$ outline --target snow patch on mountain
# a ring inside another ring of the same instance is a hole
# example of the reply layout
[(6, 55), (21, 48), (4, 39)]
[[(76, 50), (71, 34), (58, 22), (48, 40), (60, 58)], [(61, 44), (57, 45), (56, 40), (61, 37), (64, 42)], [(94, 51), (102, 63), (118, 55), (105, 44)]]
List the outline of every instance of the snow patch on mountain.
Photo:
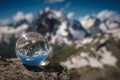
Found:
[(57, 31), (56, 34), (57, 35), (64, 36), (65, 38), (68, 34), (67, 30), (66, 32), (67, 26), (67, 22), (65, 21), (63, 21), (60, 26), (59, 26)]
[(7, 26), (10, 22), (10, 20), (8, 19), (0, 19), (0, 26)]
[(22, 12), (17, 12), (17, 13), (14, 17), (13, 15), (13, 20), (16, 22), (18, 22), (24, 19), (26, 19), (30, 24), (32, 22), (33, 18), (33, 17), (32, 13), (25, 14)]
[(96, 52), (96, 55), (100, 55), (101, 57), (101, 59), (99, 59), (96, 57), (91, 56), (89, 55), (90, 53), (85, 52), (81, 52), (80, 55), (78, 55), (74, 57), (73, 57), (68, 60), (64, 62), (61, 62), (61, 64), (65, 66), (69, 69), (75, 68), (79, 68), (87, 66), (89, 66), (93, 68), (103, 68), (105, 64), (106, 65), (116, 67), (117, 59), (115, 56), (113, 56), (111, 52), (106, 49), (106, 47), (102, 47), (99, 51)]
[(6, 26), (0, 27), (0, 42), (5, 42), (10, 43), (10, 38), (14, 36), (16, 38), (18, 38), (20, 35), (21, 34), (25, 32), (28, 27), (28, 25), (26, 24), (22, 24), (22, 25), (17, 27), (17, 28)]
[(120, 27), (120, 14), (117, 13), (117, 12), (106, 10), (104, 10), (99, 13), (95, 15), (88, 15), (80, 19), (80, 22), (82, 25), (89, 33), (94, 34), (101, 33), (101, 31), (105, 33), (106, 33), (106, 31), (113, 29), (115, 29), (119, 27)]
[(80, 47), (84, 46), (84, 45), (92, 42), (93, 40), (93, 38), (92, 37), (88, 37), (84, 39), (76, 43), (78, 44), (74, 47), (77, 49)]
[(111, 34), (112, 37), (116, 40), (120, 40), (120, 28), (115, 28), (117, 29), (112, 29), (107, 31), (107, 34)]
[[(116, 66), (117, 60), (118, 59), (114, 56), (113, 55), (111, 51), (109, 51), (104, 47), (102, 48), (98, 51), (99, 55), (101, 55), (102, 59), (100, 59), (100, 62), (105, 65)], [(103, 52), (100, 52), (101, 51)]]
[(108, 20), (112, 22), (116, 21), (120, 22), (120, 15), (116, 12), (114, 11), (105, 10), (101, 11), (100, 13), (98, 13), (97, 17), (102, 21)]
[(67, 18), (69, 19), (73, 19), (72, 18), (74, 14), (75, 13), (71, 12), (67, 14)]
[(95, 21), (96, 18), (88, 15), (80, 19), (80, 22), (83, 27), (87, 30), (88, 29), (94, 25)]

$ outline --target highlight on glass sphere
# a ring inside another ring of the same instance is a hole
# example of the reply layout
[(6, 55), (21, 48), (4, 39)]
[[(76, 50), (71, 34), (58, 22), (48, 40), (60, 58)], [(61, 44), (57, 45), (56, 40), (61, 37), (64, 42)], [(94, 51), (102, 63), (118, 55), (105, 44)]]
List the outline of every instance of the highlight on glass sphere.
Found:
[(30, 32), (28, 33), (22, 34), (22, 36), (19, 36), (21, 37), (17, 40), (16, 45), (16, 54), (19, 59), (20, 57), (20, 59), (24, 64), (28, 65), (33, 66), (41, 64), (45, 61), (48, 56), (49, 52), (48, 51), (48, 43), (46, 39), (40, 34), (36, 32)]

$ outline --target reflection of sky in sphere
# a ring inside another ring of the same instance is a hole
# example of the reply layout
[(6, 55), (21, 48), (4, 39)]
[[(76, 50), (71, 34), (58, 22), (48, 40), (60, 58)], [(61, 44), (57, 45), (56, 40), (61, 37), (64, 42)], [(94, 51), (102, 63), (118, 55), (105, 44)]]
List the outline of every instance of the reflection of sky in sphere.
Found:
[(30, 66), (36, 65), (44, 61), (48, 56), (48, 45), (46, 40), (41, 34), (33, 32), (29, 32), (31, 33), (24, 34), (17, 40), (16, 45), (16, 53), (17, 55), (23, 62), (24, 63), (28, 65), (32, 65)]
[(28, 58), (24, 55), (20, 54), (18, 54), (19, 57), (22, 61), (24, 63), (28, 65), (29, 65), (33, 66), (43, 62), (48, 56), (48, 54), (49, 53), (45, 52), (39, 55), (33, 55), (33, 56)]

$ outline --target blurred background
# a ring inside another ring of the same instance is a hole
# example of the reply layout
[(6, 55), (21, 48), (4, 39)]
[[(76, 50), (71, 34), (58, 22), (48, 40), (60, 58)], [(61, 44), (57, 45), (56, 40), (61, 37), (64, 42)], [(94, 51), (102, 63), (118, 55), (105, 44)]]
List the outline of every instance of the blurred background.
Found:
[(120, 80), (120, 1), (118, 0), (23, 0), (0, 0), (0, 56), (8, 58), (14, 58), (16, 57), (15, 52), (15, 45), (16, 41), (21, 34), (28, 32), (38, 32), (48, 38), (49, 46), (50, 44), (49, 50), (50, 52), (49, 59), (53, 60), (60, 63), (62, 65), (66, 67), (71, 78), (71, 80)]

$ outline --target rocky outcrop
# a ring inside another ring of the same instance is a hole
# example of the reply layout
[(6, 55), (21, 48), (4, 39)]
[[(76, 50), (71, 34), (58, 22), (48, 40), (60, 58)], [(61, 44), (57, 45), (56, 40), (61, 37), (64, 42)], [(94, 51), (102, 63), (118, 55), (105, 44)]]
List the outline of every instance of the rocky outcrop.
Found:
[(67, 74), (66, 69), (59, 64), (58, 63), (50, 62), (47, 66), (41, 67), (34, 66), (34, 67), (29, 66), (25, 65), (19, 60), (15, 58), (8, 59), (0, 58), (0, 80), (68, 80), (70, 79), (68, 75)]

